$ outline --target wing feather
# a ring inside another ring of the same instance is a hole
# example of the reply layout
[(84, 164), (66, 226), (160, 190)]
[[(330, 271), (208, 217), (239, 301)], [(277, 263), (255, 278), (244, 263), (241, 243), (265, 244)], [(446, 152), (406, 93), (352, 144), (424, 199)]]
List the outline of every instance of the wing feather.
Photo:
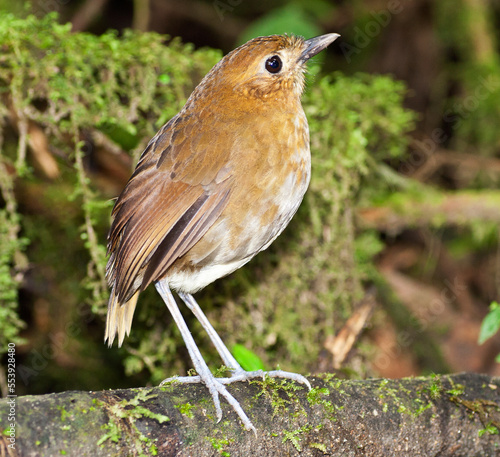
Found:
[(107, 267), (107, 276), (111, 289), (111, 296), (109, 301), (105, 339), (111, 344), (117, 335), (121, 346), (124, 336), (129, 333), (138, 295), (143, 290), (151, 283), (166, 275), (174, 262), (188, 252), (212, 226), (224, 209), (230, 196), (231, 170), (227, 163), (228, 151), (218, 152), (214, 140), (200, 127), (193, 127), (198, 124), (193, 117), (178, 115), (165, 125), (150, 142), (144, 152), (131, 179), (118, 199), (112, 212), (113, 220), (108, 238), (108, 251), (110, 255)]
[[(146, 267), (145, 262), (158, 246), (171, 229), (184, 214), (187, 210), (203, 193), (203, 189), (186, 186), (181, 183), (170, 183), (169, 187), (161, 185), (156, 192), (149, 193), (148, 197), (141, 200), (141, 204), (137, 206), (132, 199), (127, 205), (136, 206), (136, 210), (130, 217), (120, 233), (112, 232), (113, 237), (119, 236), (119, 241), (112, 240), (110, 244), (115, 246), (111, 276), (112, 284), (115, 288), (119, 301), (127, 301), (135, 292), (138, 288), (136, 285), (139, 273)], [(185, 207), (178, 203), (182, 194), (182, 202), (189, 206)], [(183, 191), (179, 196), (177, 187), (182, 187)]]
[(199, 205), (194, 205), (183, 216), (164, 239), (149, 261), (143, 280), (143, 284), (149, 284), (156, 277), (161, 277), (176, 259), (180, 258), (196, 244), (217, 219), (225, 206), (229, 195), (229, 189), (221, 189), (223, 190), (199, 200)]

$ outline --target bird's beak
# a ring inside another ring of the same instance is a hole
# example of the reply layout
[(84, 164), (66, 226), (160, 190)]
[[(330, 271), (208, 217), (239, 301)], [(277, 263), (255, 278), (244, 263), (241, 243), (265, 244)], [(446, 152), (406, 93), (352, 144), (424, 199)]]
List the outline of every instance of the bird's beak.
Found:
[(305, 43), (306, 47), (302, 53), (299, 58), (299, 63), (303, 64), (311, 58), (323, 50), (330, 44), (337, 39), (340, 35), (336, 33), (329, 34), (323, 35), (306, 40)]

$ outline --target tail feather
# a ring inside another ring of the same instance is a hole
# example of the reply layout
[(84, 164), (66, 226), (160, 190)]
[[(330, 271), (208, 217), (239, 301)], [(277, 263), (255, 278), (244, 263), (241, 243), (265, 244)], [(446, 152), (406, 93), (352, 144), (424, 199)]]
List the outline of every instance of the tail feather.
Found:
[(111, 347), (116, 336), (118, 335), (118, 346), (121, 346), (126, 335), (129, 336), (133, 318), (139, 294), (138, 290), (126, 303), (119, 303), (118, 298), (113, 288), (108, 305), (108, 309), (106, 326), (105, 337), (104, 341)]

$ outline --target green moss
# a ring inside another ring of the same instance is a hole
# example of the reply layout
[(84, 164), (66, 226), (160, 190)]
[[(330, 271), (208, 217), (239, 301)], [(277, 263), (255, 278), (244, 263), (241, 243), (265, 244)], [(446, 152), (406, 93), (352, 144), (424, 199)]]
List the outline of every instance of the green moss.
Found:
[(283, 430), (283, 436), (282, 443), (287, 443), (285, 442), (290, 441), (297, 451), (300, 452), (303, 450), (300, 444), (301, 440), (301, 434), (310, 432), (315, 427), (311, 425), (305, 425), (305, 426), (291, 431)]
[(335, 378), (336, 378), (336, 374), (334, 373), (320, 373), (317, 375), (321, 380), (322, 378), (325, 382), (329, 382)]
[(61, 422), (67, 421), (65, 420), (69, 418), (70, 418), (70, 412), (69, 414), (63, 406), (58, 406), (59, 411), (60, 409), (61, 414), (60, 419), (61, 417)]
[(441, 380), (438, 376), (434, 375), (433, 374), (431, 384), (428, 388), (428, 390), (429, 394), (432, 400), (440, 398), (442, 394), (444, 389)]
[(27, 266), (27, 260), (23, 253), (28, 243), (28, 239), (20, 236), (21, 225), (13, 190), (13, 179), (6, 170), (5, 165), (0, 156), (0, 198), (6, 202), (6, 209), (0, 209), (0, 327), (0, 356), (8, 352), (9, 344), (21, 344), (24, 340), (19, 337), (20, 330), (25, 327), (25, 323), (18, 316), (17, 308), (19, 280), (12, 272), (23, 271)]
[(230, 453), (224, 450), (226, 446), (227, 446), (232, 442), (235, 440), (231, 439), (224, 438), (210, 437), (206, 437), (206, 439), (210, 442), (212, 446), (221, 456), (226, 457), (230, 457)]
[(333, 403), (321, 397), (330, 395), (330, 391), (326, 388), (312, 388), (308, 393), (307, 399), (311, 407), (312, 406), (317, 405), (321, 405), (328, 414), (331, 420), (334, 420), (335, 410), (336, 412), (336, 407)]
[[(410, 400), (413, 396), (411, 392), (407, 390), (401, 382), (397, 383), (397, 384), (386, 379), (382, 379), (379, 383), (379, 387), (378, 388), (380, 392), (378, 396), (382, 403), (382, 412), (386, 414), (389, 410), (389, 404), (395, 405), (395, 410), (399, 413), (406, 414), (415, 417), (421, 414), (432, 406), (432, 404), (422, 399), (418, 398), (414, 400)], [(390, 402), (384, 402), (383, 399), (390, 399)]]
[(104, 424), (101, 428), (107, 432), (101, 436), (97, 442), (97, 445), (102, 446), (105, 441), (109, 440), (113, 442), (118, 443), (121, 438), (122, 431), (114, 419), (110, 419), (109, 424)]
[(175, 408), (177, 408), (181, 414), (182, 414), (191, 419), (195, 416), (194, 415), (192, 411), (193, 408), (196, 408), (190, 403), (189, 402), (179, 405), (175, 405)]
[(302, 415), (306, 416), (307, 415), (303, 407), (294, 393), (305, 388), (301, 385), (285, 379), (276, 378), (265, 376), (263, 380), (253, 380), (249, 383), (259, 385), (261, 390), (254, 396), (253, 400), (254, 402), (258, 401), (260, 397), (265, 397), (270, 400), (273, 411), (273, 417), (281, 417), (286, 414), (293, 418)]
[(144, 451), (156, 452), (156, 446), (153, 441), (146, 436), (137, 428), (136, 420), (146, 417), (155, 420), (161, 424), (170, 420), (167, 416), (152, 411), (139, 404), (156, 397), (158, 394), (148, 393), (145, 389), (137, 390), (136, 396), (129, 400), (124, 400), (112, 404), (101, 402), (97, 400), (97, 404), (102, 408), (104, 408), (109, 416), (109, 421), (101, 427), (105, 432), (98, 440), (98, 445), (101, 446), (108, 440), (118, 443), (123, 435), (130, 435), (135, 447)]
[(465, 389), (465, 386), (460, 384), (454, 384), (452, 389), (446, 391), (446, 393), (454, 397), (457, 397), (463, 394)]
[(309, 446), (310, 447), (314, 449), (317, 449), (321, 451), (325, 454), (327, 453), (327, 449), (325, 444), (321, 443), (310, 443)]
[(491, 435), (497, 435), (499, 434), (499, 430), (498, 425), (494, 425), (493, 422), (490, 422), (486, 424), (485, 428), (478, 431), (478, 436), (480, 437), (487, 433)]

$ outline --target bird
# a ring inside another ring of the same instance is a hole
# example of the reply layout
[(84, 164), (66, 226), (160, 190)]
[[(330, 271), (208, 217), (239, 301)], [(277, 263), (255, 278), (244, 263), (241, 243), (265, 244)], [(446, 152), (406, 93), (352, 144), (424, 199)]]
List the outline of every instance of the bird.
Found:
[[(301, 104), (307, 62), (339, 37), (335, 32), (308, 39), (294, 35), (276, 35), (254, 38), (230, 52), (215, 65), (194, 90), (179, 113), (167, 122), (147, 144), (130, 179), (115, 202), (108, 238), (108, 259), (106, 275), (110, 289), (104, 341), (111, 347), (116, 337), (120, 347), (130, 331), (139, 294), (152, 283), (168, 308), (183, 338), (197, 375), (171, 378), (164, 381), (205, 384), (213, 399), (218, 421), (222, 418), (220, 395), (230, 404), (247, 430), (257, 431), (249, 417), (227, 388), (230, 383), (265, 376), (290, 379), (311, 388), (309, 381), (302, 375), (282, 370), (245, 372), (227, 348), (192, 295), (214, 281), (237, 270), (266, 248), (280, 235), (296, 212), (309, 185), (311, 170), (308, 122)], [(226, 377), (215, 377), (208, 367), (179, 309), (172, 291), (176, 292), (206, 331), (230, 374)]]

